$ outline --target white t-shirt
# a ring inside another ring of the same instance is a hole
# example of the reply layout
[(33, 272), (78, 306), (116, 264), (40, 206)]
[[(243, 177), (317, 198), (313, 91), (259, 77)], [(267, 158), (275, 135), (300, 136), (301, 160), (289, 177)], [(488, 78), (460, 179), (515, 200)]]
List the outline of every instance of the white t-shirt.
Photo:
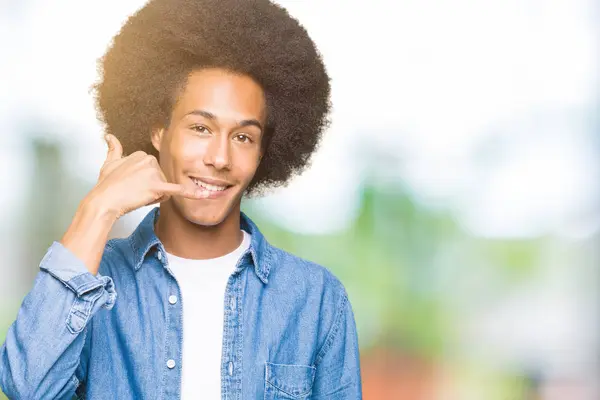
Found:
[(237, 249), (230, 253), (221, 257), (205, 260), (184, 259), (167, 253), (168, 265), (175, 276), (180, 287), (183, 307), (182, 390), (182, 399), (194, 399), (198, 398), (215, 399), (221, 399), (221, 377), (222, 343), (225, 291), (227, 282), (241, 256), (250, 247), (251, 235), (243, 231), (243, 241)]

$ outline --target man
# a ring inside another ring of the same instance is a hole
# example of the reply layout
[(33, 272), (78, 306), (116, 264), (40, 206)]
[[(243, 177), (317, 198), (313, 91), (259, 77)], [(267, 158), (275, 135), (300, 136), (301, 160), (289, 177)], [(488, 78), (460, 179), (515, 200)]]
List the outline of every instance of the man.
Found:
[[(97, 104), (107, 131), (108, 154), (95, 187), (82, 201), (66, 234), (51, 246), (42, 261), (33, 289), (26, 297), (0, 351), (0, 387), (12, 399), (98, 398), (129, 399), (223, 398), (230, 399), (361, 399), (361, 383), (356, 329), (352, 309), (343, 285), (326, 269), (271, 246), (251, 220), (240, 211), (241, 196), (284, 183), (306, 165), (326, 125), (329, 108), (329, 80), (317, 50), (304, 29), (281, 8), (265, 0), (153, 0), (127, 21), (102, 61), (102, 78), (97, 87)], [(115, 221), (125, 213), (156, 202), (161, 206), (149, 213), (129, 238), (106, 240)]]

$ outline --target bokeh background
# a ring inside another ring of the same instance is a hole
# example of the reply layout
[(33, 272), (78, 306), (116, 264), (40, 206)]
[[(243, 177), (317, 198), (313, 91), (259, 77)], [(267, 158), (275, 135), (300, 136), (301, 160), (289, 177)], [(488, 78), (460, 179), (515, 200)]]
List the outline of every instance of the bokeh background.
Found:
[[(281, 4), (304, 24), (320, 48), (332, 78), (333, 122), (310, 169), (287, 186), (262, 199), (249, 200), (243, 205), (273, 244), (329, 267), (345, 284), (353, 306), (359, 333), (365, 399), (438, 400), (600, 399), (600, 116), (599, 44), (600, 5), (592, 0), (445, 0), (356, 1), (280, 0)], [(32, 282), (46, 248), (65, 231), (81, 198), (93, 186), (106, 152), (89, 89), (97, 78), (96, 61), (126, 18), (143, 4), (144, 0), (0, 0), (0, 218), (0, 342), (3, 338)], [(121, 220), (112, 235), (127, 235), (148, 210), (140, 210)]]

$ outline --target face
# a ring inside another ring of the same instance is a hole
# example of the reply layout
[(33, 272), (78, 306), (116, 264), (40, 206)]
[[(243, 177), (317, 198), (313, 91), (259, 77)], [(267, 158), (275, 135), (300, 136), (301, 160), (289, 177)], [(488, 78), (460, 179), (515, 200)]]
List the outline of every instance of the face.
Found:
[(152, 143), (159, 152), (160, 165), (168, 181), (178, 183), (191, 188), (199, 187), (209, 192), (209, 198), (197, 200), (187, 199), (175, 196), (168, 201), (185, 219), (197, 224), (209, 226), (219, 224), (234, 212), (239, 213), (241, 199), (245, 190), (251, 181), (258, 167), (261, 156), (261, 145), (266, 117), (265, 95), (261, 87), (249, 77), (218, 69), (204, 69), (191, 74), (182, 93), (173, 109), (169, 127), (152, 132)]

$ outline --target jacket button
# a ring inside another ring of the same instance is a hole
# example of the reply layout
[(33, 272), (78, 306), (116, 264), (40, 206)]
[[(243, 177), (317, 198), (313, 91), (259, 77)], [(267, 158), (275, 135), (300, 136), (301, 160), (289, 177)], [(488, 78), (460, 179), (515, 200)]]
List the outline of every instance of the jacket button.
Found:
[(231, 377), (233, 374), (233, 369), (234, 367), (233, 362), (229, 362), (228, 368), (228, 372)]
[(169, 359), (167, 362), (167, 366), (169, 369), (173, 369), (174, 368), (176, 364), (174, 360), (173, 359)]
[(169, 296), (169, 300), (168, 298), (169, 303), (173, 305), (177, 303), (177, 296), (173, 295)]
[(161, 254), (160, 250), (158, 250), (157, 255), (158, 260), (161, 261), (162, 261), (162, 252)]

